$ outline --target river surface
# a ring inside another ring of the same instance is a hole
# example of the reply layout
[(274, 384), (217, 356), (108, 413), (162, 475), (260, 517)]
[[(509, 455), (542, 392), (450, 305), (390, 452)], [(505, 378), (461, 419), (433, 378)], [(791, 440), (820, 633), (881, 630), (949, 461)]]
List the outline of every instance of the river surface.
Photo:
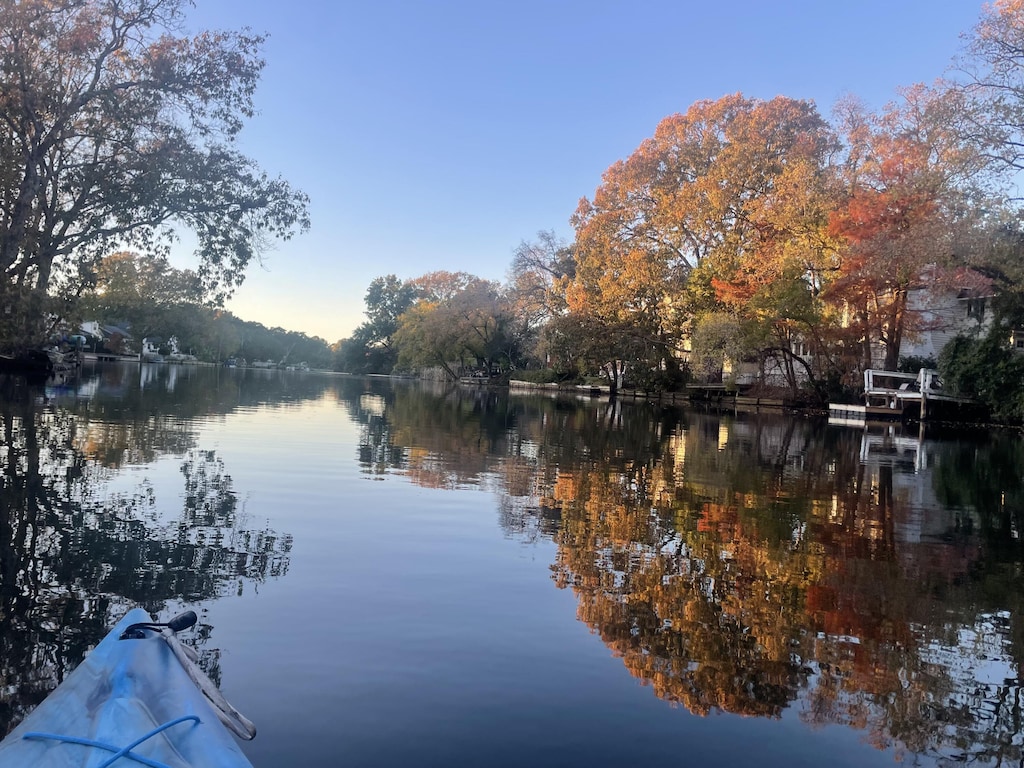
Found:
[(200, 628), (186, 635), (230, 701), (260, 728), (244, 749), (257, 768), (292, 766), (764, 766), (1019, 765), (1024, 760), (1020, 671), (1024, 653), (1024, 444), (1015, 431), (922, 433), (915, 427), (855, 428), (790, 414), (720, 413), (566, 397), (556, 398), (299, 372), (113, 364), (87, 369), (76, 383), (44, 387), (0, 378), (0, 734), (9, 730), (67, 674), (125, 611), (138, 604), (165, 619), (188, 607), (199, 612)]

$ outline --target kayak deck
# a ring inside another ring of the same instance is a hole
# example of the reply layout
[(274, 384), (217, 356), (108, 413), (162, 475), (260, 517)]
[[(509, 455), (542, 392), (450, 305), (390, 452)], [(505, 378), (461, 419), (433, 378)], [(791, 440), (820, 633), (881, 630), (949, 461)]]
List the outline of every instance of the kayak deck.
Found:
[(142, 608), (130, 611), (55, 691), (0, 743), (0, 768), (28, 766), (43, 768), (117, 768), (142, 765), (158, 768), (252, 768), (251, 764), (160, 634), (148, 631), (143, 639), (118, 639), (129, 625), (152, 621)]

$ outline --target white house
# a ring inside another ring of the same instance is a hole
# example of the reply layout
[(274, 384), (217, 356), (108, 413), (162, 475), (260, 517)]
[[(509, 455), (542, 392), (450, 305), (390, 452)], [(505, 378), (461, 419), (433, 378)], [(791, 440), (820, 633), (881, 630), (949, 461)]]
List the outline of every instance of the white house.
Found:
[[(983, 335), (991, 325), (994, 316), (988, 303), (993, 293), (990, 281), (972, 270), (964, 269), (950, 275), (930, 268), (924, 272), (918, 285), (911, 288), (908, 294), (907, 320), (899, 351), (899, 358), (913, 357), (937, 359), (945, 346), (958, 335)], [(757, 363), (726, 363), (723, 369), (724, 376), (733, 376), (740, 385), (757, 381), (775, 386), (785, 386), (787, 381), (780, 358), (766, 361), (762, 371)], [(813, 365), (813, 351), (809, 345), (796, 340), (793, 346), (794, 355)], [(885, 347), (876, 341), (872, 353), (872, 368), (884, 367)], [(1024, 330), (1007, 342), (1024, 351)], [(798, 363), (792, 367), (799, 381), (805, 378), (806, 370)]]
[(923, 289), (912, 291), (909, 297), (910, 310), (917, 314), (916, 330), (904, 337), (900, 350), (900, 357), (930, 357), (937, 360), (944, 347), (959, 334), (983, 335), (991, 325), (993, 316), (989, 303), (992, 292), (981, 287), (963, 287), (958, 289), (940, 293)]
[(119, 354), (127, 353), (126, 345), (132, 341), (132, 336), (127, 329), (115, 325), (102, 324), (97, 321), (87, 321), (80, 324), (79, 330), (88, 337), (108, 347), (109, 351)]

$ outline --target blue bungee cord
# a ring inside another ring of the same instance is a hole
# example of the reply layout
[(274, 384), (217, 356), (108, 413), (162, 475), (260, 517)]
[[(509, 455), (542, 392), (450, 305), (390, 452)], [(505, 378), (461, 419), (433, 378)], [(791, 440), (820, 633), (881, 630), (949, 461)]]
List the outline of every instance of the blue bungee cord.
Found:
[(198, 716), (192, 715), (186, 715), (164, 723), (151, 730), (128, 745), (122, 748), (96, 741), (78, 737), (40, 732), (28, 732), (23, 735), (23, 739), (48, 740), (53, 740), (98, 748), (115, 753), (107, 760), (97, 768), (108, 768), (115, 762), (123, 757), (153, 768), (171, 768), (165, 764), (139, 755), (132, 754), (131, 750), (154, 736), (175, 725), (191, 720), (197, 724), (201, 722)]
[[(212, 706), (214, 715), (234, 733), (244, 739), (253, 739), (256, 730), (254, 725), (230, 705), (217, 688), (194, 662), (194, 652), (179, 642), (174, 633), (193, 626), (198, 619), (194, 611), (188, 611), (165, 623), (143, 622), (130, 625), (119, 635), (119, 640), (144, 640), (148, 638), (147, 633), (158, 633), (191, 680)], [(132, 752), (134, 748), (164, 731), (183, 722), (202, 723), (197, 715), (185, 715), (159, 725), (126, 746), (122, 747), (80, 737), (44, 732), (30, 732), (23, 734), (22, 738), (30, 740), (50, 740), (101, 749), (113, 754), (96, 768), (108, 768), (122, 758), (153, 768), (173, 768), (164, 763)]]

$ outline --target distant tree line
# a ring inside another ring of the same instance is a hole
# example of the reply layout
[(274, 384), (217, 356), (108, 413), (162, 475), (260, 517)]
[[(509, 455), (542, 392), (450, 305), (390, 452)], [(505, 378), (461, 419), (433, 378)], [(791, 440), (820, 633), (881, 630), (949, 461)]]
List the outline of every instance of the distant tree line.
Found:
[(97, 264), (93, 287), (83, 294), (68, 316), (70, 329), (74, 330), (80, 321), (94, 321), (124, 329), (132, 337), (130, 342), (118, 341), (114, 352), (139, 352), (144, 338), (159, 338), (165, 346), (174, 339), (180, 352), (193, 355), (202, 362), (222, 362), (230, 358), (285, 364), (305, 363), (314, 368), (329, 368), (333, 359), (326, 340), (279, 328), (267, 328), (261, 324), (242, 320), (228, 312), (205, 303), (201, 280), (194, 271), (177, 269), (169, 265), (165, 259), (146, 257), (122, 250), (106, 257)]
[(1015, 332), (1024, 338), (1024, 224), (1013, 192), (1024, 158), (1024, 2), (1000, 0), (987, 6), (948, 79), (906, 88), (877, 114), (852, 98), (839, 102), (829, 122), (811, 102), (780, 96), (767, 101), (736, 95), (695, 103), (684, 113), (667, 116), (629, 158), (610, 165), (592, 198), (583, 198), (571, 219), (575, 237), (564, 243), (549, 231), (517, 248), (504, 284), (462, 273), (432, 272), (404, 281), (393, 275), (375, 279), (366, 293), (366, 322), (334, 347), (336, 368), (353, 372), (440, 371), (446, 376), (508, 374), (535, 379), (603, 375), (611, 387), (672, 388), (694, 378), (728, 379), (741, 365), (805, 398), (821, 400), (855, 388), (868, 366), (896, 370), (907, 345), (939, 322), (928, 309), (950, 299), (983, 307), (940, 361), (954, 390), (980, 397), (1009, 419), (1024, 417), (1023, 364), (1010, 347)]

